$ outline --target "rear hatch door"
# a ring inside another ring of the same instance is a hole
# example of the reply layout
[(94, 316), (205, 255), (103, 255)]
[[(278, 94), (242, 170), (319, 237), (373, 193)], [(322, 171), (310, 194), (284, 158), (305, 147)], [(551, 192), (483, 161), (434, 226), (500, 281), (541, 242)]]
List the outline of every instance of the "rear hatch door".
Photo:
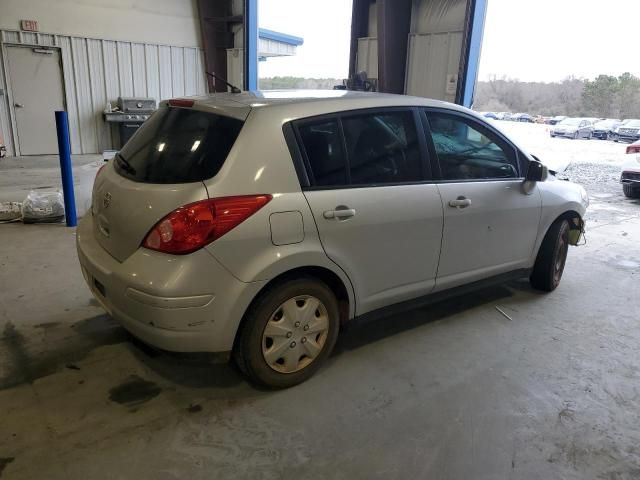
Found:
[(238, 135), (243, 124), (242, 120), (217, 113), (188, 108), (169, 107), (165, 105), (147, 120), (109, 165), (100, 172), (94, 185), (91, 213), (94, 217), (94, 235), (103, 248), (119, 261), (123, 261), (139, 248), (148, 233), (158, 221), (179, 207), (209, 198), (203, 181), (216, 175), (222, 166)]

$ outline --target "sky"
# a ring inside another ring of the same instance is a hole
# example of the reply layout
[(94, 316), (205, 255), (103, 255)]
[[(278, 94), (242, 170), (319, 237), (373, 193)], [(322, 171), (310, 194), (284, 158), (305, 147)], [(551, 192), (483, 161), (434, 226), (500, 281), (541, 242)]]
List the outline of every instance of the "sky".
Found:
[[(619, 75), (627, 70), (640, 77), (640, 43), (638, 39), (640, 28), (640, 0), (489, 0), (479, 75), (479, 80), (485, 80), (494, 75), (515, 78), (525, 81), (559, 81), (571, 75), (581, 78), (593, 78), (600, 74)], [(259, 26), (302, 37), (305, 43), (298, 48), (296, 57), (272, 58), (259, 64), (259, 77), (284, 76), (288, 75), (312, 78), (345, 78), (348, 73), (351, 15), (351, 0), (259, 0)]]
[(489, 0), (479, 74), (479, 80), (486, 80), (490, 75), (506, 76), (526, 81), (557, 81), (572, 75), (582, 78), (593, 78), (600, 74), (618, 75), (628, 71), (640, 77), (640, 45), (638, 41), (640, 29), (640, 0)]
[(269, 29), (304, 38), (304, 44), (297, 48), (296, 57), (271, 58), (259, 65), (259, 77), (286, 76), (296, 76), (308, 78), (344, 78), (348, 76), (351, 18), (351, 0), (258, 0), (259, 10), (259, 27)]

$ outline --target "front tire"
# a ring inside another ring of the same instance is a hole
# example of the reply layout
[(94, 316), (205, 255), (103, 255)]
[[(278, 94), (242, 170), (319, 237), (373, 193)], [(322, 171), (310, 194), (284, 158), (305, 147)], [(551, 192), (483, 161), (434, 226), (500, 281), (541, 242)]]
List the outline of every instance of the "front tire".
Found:
[(623, 194), (628, 198), (636, 199), (634, 198), (640, 198), (640, 188), (634, 188), (634, 186), (630, 184), (624, 184), (622, 185), (623, 189)]
[(336, 297), (326, 284), (312, 277), (299, 277), (289, 279), (270, 288), (259, 296), (247, 312), (234, 349), (234, 358), (240, 370), (248, 376), (251, 381), (262, 386), (275, 389), (292, 387), (307, 380), (319, 369), (329, 356), (335, 344), (339, 329), (339, 309)]
[(559, 284), (562, 276), (566, 261), (569, 243), (569, 233), (570, 229), (569, 222), (565, 219), (559, 219), (552, 224), (544, 238), (537, 256), (533, 271), (530, 277), (530, 283), (536, 289), (548, 292), (555, 290)]

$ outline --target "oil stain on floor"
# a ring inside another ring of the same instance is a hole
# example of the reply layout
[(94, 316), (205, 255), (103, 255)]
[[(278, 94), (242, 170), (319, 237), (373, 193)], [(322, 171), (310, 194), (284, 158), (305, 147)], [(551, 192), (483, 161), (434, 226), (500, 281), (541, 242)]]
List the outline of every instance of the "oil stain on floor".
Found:
[(125, 382), (113, 388), (109, 392), (109, 399), (114, 402), (128, 406), (136, 406), (146, 402), (152, 399), (161, 393), (162, 389), (156, 383), (145, 380), (136, 375), (131, 375)]
[(8, 457), (4, 458), (0, 457), (0, 477), (1, 477), (3, 472), (7, 465), (14, 461), (14, 457)]

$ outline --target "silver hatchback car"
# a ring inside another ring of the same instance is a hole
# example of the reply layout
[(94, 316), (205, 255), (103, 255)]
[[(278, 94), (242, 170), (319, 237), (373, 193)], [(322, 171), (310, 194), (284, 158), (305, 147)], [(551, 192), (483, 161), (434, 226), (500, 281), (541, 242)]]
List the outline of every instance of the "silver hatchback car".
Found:
[(330, 355), (341, 325), (357, 317), (378, 315), (412, 307), (486, 283), (529, 276), (533, 287), (550, 292), (560, 283), (569, 244), (578, 243), (588, 200), (583, 187), (556, 179), (545, 167), (479, 116), (456, 105), (414, 97), (338, 91), (310, 92), (275, 91), (203, 96), (165, 101), (95, 179), (91, 212), (80, 221), (77, 238), (79, 260), (88, 285), (105, 310), (135, 336), (162, 349), (185, 352), (230, 352), (242, 371), (255, 382), (275, 388), (292, 386), (310, 377)]

